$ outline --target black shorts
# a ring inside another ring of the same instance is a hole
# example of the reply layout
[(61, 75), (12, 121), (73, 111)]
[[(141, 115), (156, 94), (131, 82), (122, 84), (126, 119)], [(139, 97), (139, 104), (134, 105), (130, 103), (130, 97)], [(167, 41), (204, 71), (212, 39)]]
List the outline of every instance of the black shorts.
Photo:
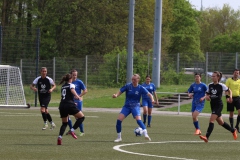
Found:
[(211, 103), (210, 101), (212, 114), (215, 114), (219, 117), (223, 114), (221, 113), (223, 108), (223, 103)]
[(39, 96), (39, 102), (41, 107), (45, 107), (47, 109), (48, 106), (51, 99), (51, 96), (43, 97), (44, 96)]
[(77, 104), (71, 103), (60, 103), (59, 107), (60, 117), (63, 118), (68, 116), (69, 115), (74, 115), (78, 113), (79, 111), (79, 110), (76, 105)]
[(227, 103), (227, 111), (234, 111), (234, 107), (236, 107), (236, 110), (239, 110), (240, 108), (240, 97), (233, 97), (233, 99), (232, 103)]

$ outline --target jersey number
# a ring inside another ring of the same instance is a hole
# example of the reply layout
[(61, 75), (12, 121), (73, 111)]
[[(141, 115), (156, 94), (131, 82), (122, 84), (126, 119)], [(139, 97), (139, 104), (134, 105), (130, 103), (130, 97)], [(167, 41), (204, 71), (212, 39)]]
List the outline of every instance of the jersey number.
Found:
[(63, 89), (62, 92), (62, 98), (64, 101), (66, 94), (66, 89)]

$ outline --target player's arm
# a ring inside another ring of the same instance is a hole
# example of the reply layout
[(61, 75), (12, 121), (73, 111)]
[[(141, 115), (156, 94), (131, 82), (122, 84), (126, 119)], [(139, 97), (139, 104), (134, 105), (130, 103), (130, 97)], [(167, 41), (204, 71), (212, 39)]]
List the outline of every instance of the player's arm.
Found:
[(113, 98), (116, 98), (122, 94), (121, 90), (120, 92), (119, 90), (117, 93), (112, 95)]
[(30, 87), (30, 89), (36, 92), (37, 91), (37, 87), (36, 89), (35, 84), (31, 84)]
[(147, 94), (150, 99), (151, 99), (152, 103), (155, 103), (153, 96), (149, 91)]
[(50, 94), (56, 87), (56, 84), (54, 83), (53, 82), (51, 89), (49, 91)]
[(89, 91), (87, 89), (83, 90), (83, 91), (79, 96), (81, 97), (87, 93)]
[(159, 103), (158, 102), (158, 98), (156, 92), (153, 92), (154, 96), (156, 100), (156, 104), (158, 105)]
[(74, 96), (75, 100), (76, 99), (82, 100), (82, 97), (81, 97), (76, 93), (75, 88), (71, 88), (71, 92)]

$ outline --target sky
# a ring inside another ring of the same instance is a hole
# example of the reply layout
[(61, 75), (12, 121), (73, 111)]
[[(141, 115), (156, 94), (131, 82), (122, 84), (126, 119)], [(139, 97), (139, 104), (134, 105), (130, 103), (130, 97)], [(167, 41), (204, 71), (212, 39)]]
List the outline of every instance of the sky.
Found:
[(212, 8), (217, 7), (221, 9), (222, 8), (224, 4), (229, 4), (231, 8), (233, 8), (235, 10), (240, 10), (240, 0), (189, 0), (190, 3), (195, 6), (196, 9), (199, 10), (201, 9), (201, 2), (202, 4), (204, 9), (209, 8), (209, 7)]

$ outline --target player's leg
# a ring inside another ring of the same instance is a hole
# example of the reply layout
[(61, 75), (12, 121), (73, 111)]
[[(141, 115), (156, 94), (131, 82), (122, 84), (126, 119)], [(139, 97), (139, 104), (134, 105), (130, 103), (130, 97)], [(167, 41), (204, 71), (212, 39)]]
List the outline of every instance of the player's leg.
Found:
[(204, 107), (204, 103), (200, 103), (196, 105), (194, 106), (196, 107), (191, 107), (195, 109), (192, 113), (193, 125), (194, 123), (195, 129), (196, 129), (194, 134), (197, 135), (201, 135), (200, 127), (198, 119), (199, 114), (201, 113)]
[(219, 116), (215, 114), (211, 114), (211, 115), (210, 119), (209, 124), (206, 135), (204, 136), (199, 136), (200, 138), (201, 139), (205, 141), (207, 143), (210, 136), (214, 128), (214, 122), (217, 118)]
[(144, 126), (146, 123), (147, 116), (148, 108), (148, 104), (146, 99), (142, 99), (143, 113), (143, 120)]
[(49, 112), (48, 111), (48, 107), (51, 97), (49, 96), (50, 97), (46, 97), (42, 99), (42, 106), (46, 107), (45, 108), (45, 112), (47, 119), (51, 125), (51, 128), (49, 129), (54, 129), (56, 126), (52, 119), (52, 118)]
[(231, 127), (230, 125), (223, 121), (222, 116), (218, 117), (216, 120), (218, 123), (220, 125), (226, 129), (226, 130), (230, 131), (233, 135), (234, 140), (238, 139), (237, 138), (237, 130)]
[(121, 142), (122, 140), (121, 135), (122, 125), (122, 121), (130, 114), (131, 110), (128, 108), (124, 106), (123, 107), (121, 111), (118, 116), (116, 123), (116, 127), (117, 137), (116, 141), (115, 139), (114, 142)]
[[(79, 136), (84, 136), (85, 132), (84, 134), (84, 126), (82, 122), (79, 126), (80, 131)], [(81, 112), (82, 110), (82, 106), (83, 102), (79, 100), (77, 102), (77, 107)]]
[(237, 97), (234, 102), (235, 107), (236, 105), (236, 109), (238, 112), (238, 114), (236, 123), (235, 127), (240, 134), (239, 124), (240, 122), (240, 97)]
[(148, 123), (147, 127), (151, 127), (152, 115), (152, 110), (153, 106), (151, 101), (149, 99), (148, 104)]
[(234, 123), (234, 107), (233, 103), (227, 103), (227, 110), (229, 113), (229, 119), (230, 125), (233, 129)]
[(151, 140), (147, 132), (146, 126), (144, 124), (141, 119), (140, 106), (137, 106), (131, 109), (133, 111), (131, 111), (133, 116), (136, 120), (136, 121), (140, 128), (141, 127), (143, 130), (143, 132), (145, 139), (151, 141)]
[(66, 135), (70, 134), (72, 127), (73, 129), (72, 122), (72, 121), (70, 117), (68, 115), (68, 122), (69, 130), (66, 134)]

